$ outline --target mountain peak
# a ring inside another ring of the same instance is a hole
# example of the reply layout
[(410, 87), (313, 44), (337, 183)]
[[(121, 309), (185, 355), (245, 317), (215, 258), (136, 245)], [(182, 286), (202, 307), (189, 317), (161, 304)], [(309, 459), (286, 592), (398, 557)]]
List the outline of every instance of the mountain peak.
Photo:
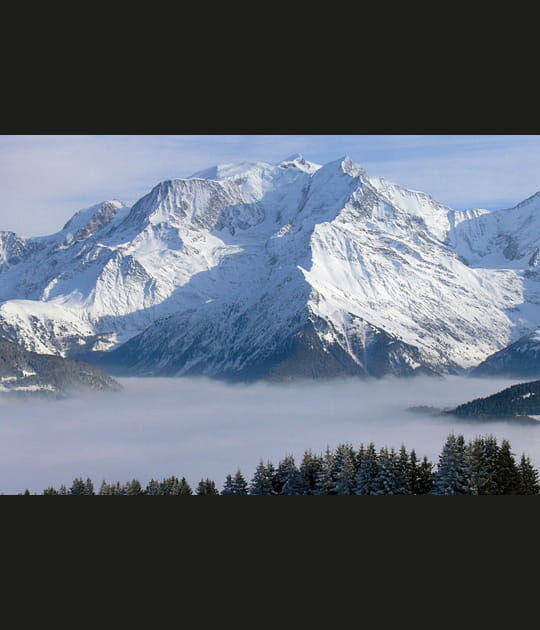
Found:
[(353, 159), (346, 155), (325, 164), (323, 168), (330, 173), (337, 172), (337, 173), (342, 172), (352, 177), (358, 177), (361, 175), (367, 175), (366, 171), (358, 164), (352, 160)]
[(294, 153), (282, 160), (280, 163), (289, 162), (299, 161), (304, 160), (304, 156), (299, 153)]
[(62, 229), (62, 232), (68, 232), (74, 240), (83, 240), (95, 233), (109, 223), (117, 214), (121, 209), (126, 208), (125, 204), (118, 199), (104, 201), (79, 211), (72, 216), (66, 223)]
[(280, 162), (279, 162), (278, 166), (283, 168), (294, 167), (307, 173), (312, 174), (321, 168), (321, 165), (309, 161), (304, 158), (305, 157), (298, 153), (294, 153)]
[(186, 179), (206, 179), (218, 181), (240, 176), (251, 170), (271, 168), (270, 164), (263, 162), (257, 162), (245, 161), (247, 162), (231, 163), (225, 163), (206, 168), (191, 175)]

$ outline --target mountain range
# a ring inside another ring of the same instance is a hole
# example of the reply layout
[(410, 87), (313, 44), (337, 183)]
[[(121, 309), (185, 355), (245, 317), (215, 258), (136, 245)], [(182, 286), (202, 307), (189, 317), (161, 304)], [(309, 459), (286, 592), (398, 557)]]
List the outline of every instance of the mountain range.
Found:
[(130, 208), (118, 200), (105, 201), (78, 212), (53, 235), (26, 238), (10, 232), (0, 232), (0, 336), (33, 352), (83, 359), (117, 375), (169, 376), (200, 375), (233, 380), (315, 378), (352, 375), (365, 376), (474, 373), (493, 374), (514, 364), (496, 357), (519, 354), (518, 368), (529, 364), (528, 376), (540, 370), (540, 192), (511, 208), (489, 211), (485, 209), (453, 210), (422, 192), (408, 189), (368, 173), (347, 156), (321, 166), (295, 154), (275, 165), (263, 162), (220, 165), (187, 177), (160, 182)]

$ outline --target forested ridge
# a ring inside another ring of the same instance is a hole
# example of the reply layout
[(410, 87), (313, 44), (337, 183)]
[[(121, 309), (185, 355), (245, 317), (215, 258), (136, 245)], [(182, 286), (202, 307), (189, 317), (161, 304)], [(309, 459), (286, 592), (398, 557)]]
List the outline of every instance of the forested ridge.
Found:
[[(529, 415), (540, 415), (540, 380), (513, 385), (489, 397), (479, 398), (463, 404), (450, 411), (446, 412), (461, 417), (488, 418), (512, 418), (521, 417), (525, 418)], [(530, 417), (530, 424), (537, 422)]]
[[(419, 459), (414, 449), (408, 451), (404, 444), (397, 452), (394, 448), (378, 447), (372, 442), (355, 449), (351, 444), (343, 443), (318, 455), (307, 449), (298, 465), (292, 455), (286, 455), (275, 467), (272, 462), (260, 460), (251, 479), (247, 479), (239, 468), (233, 475), (228, 473), (220, 489), (211, 478), (202, 478), (194, 489), (184, 477), (169, 476), (160, 480), (152, 479), (144, 486), (136, 479), (123, 483), (102, 481), (97, 489), (91, 479), (75, 478), (69, 486), (62, 484), (59, 488), (47, 487), (42, 495), (280, 495), (419, 495), (423, 494), (444, 495), (525, 495), (540, 494), (539, 472), (524, 453), (517, 461), (508, 440), (502, 440), (501, 445), (493, 435), (479, 436), (467, 443), (463, 436), (451, 433), (447, 436), (436, 465), (426, 457)], [(23, 495), (32, 494), (26, 489)]]

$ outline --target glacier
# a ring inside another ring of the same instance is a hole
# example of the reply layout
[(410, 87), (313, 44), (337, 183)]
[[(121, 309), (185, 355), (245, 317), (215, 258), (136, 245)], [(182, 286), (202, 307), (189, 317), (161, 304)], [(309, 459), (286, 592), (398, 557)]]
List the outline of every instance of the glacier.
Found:
[(0, 336), (31, 351), (85, 359), (118, 374), (165, 376), (198, 375), (232, 379), (271, 378), (284, 379), (352, 375), (368, 376), (463, 373), (519, 339), (540, 329), (540, 192), (513, 208), (490, 211), (482, 209), (452, 210), (421, 191), (410, 190), (367, 172), (347, 156), (321, 166), (295, 154), (276, 164), (262, 162), (217, 165), (188, 177), (162, 181), (130, 208), (118, 200), (105, 201), (76, 213), (57, 234), (31, 238), (0, 231)]

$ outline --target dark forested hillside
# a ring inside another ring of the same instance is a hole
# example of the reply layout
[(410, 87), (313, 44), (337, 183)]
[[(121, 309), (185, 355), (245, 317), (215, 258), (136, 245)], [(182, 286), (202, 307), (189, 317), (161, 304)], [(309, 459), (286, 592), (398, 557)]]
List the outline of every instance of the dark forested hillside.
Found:
[(85, 362), (67, 359), (51, 355), (44, 355), (28, 351), (16, 344), (6, 340), (0, 339), (0, 393), (13, 395), (50, 394), (55, 395), (77, 389), (106, 390), (118, 390), (122, 387), (112, 378), (101, 370)]
[(540, 380), (514, 385), (490, 396), (476, 399), (460, 405), (454, 409), (444, 412), (458, 417), (481, 419), (518, 419), (523, 422), (540, 424), (529, 416), (540, 415)]

